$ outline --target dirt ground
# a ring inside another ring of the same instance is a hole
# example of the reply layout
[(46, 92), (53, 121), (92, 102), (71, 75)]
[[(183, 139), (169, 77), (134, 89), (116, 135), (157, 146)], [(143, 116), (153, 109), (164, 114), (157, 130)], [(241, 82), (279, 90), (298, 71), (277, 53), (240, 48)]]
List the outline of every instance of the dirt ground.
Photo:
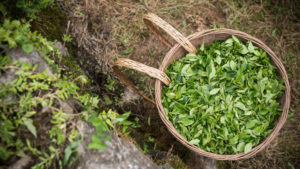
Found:
[[(68, 33), (72, 35), (75, 44), (79, 49), (77, 55), (82, 67), (95, 82), (95, 91), (101, 94), (108, 107), (113, 107), (121, 113), (125, 111), (131, 111), (134, 118), (139, 117), (142, 127), (131, 132), (132, 141), (136, 144), (158, 164), (168, 162), (175, 168), (194, 168), (196, 163), (193, 159), (191, 153), (170, 135), (159, 117), (155, 106), (142, 99), (136, 99), (134, 94), (124, 91), (124, 86), (120, 84), (112, 72), (113, 59), (120, 57), (129, 58), (154, 67), (158, 67), (168, 49), (165, 45), (158, 40), (147, 28), (143, 21), (143, 17), (147, 12), (152, 12), (158, 15), (186, 36), (198, 31), (213, 28), (229, 28), (243, 31), (260, 39), (272, 49), (282, 61), (287, 69), (292, 90), (292, 100), (289, 119), (277, 138), (263, 151), (252, 158), (240, 161), (218, 162), (218, 168), (300, 168), (300, 90), (300, 55), (300, 1), (294, 0), (279, 1), (273, 0), (260, 1), (256, 0), (149, 0), (72, 0), (66, 1), (58, 0), (58, 4), (66, 13), (68, 17)], [(154, 80), (142, 74), (129, 70), (124, 70), (125, 74), (149, 97), (153, 98), (154, 88)], [(112, 87), (112, 80), (117, 81)], [(154, 138), (154, 143), (150, 138)]]

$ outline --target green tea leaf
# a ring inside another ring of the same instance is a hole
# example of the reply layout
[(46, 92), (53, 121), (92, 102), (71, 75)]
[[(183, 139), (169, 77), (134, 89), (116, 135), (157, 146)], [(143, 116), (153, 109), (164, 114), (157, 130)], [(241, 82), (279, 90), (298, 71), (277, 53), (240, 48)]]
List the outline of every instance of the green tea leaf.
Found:
[(189, 144), (196, 145), (198, 145), (200, 141), (199, 139), (194, 139), (190, 141), (189, 140)]
[(213, 79), (211, 78), (215, 77), (216, 73), (215, 67), (213, 62), (212, 61), (210, 65), (211, 71), (209, 75), (209, 79)]
[(181, 73), (183, 76), (190, 76), (194, 75), (194, 72), (192, 70), (190, 65), (188, 64), (186, 65), (182, 68)]
[(175, 98), (176, 94), (175, 96), (175, 93), (167, 93), (166, 96), (167, 94), (168, 98), (172, 99)]
[(200, 48), (200, 51), (204, 51), (204, 44), (203, 42)]
[(232, 35), (232, 38), (234, 42), (239, 43), (240, 43), (240, 42), (236, 36)]
[(221, 62), (222, 61), (220, 56), (217, 56), (216, 61), (220, 66)]
[(221, 88), (214, 88), (216, 89), (212, 89), (209, 94), (212, 95), (214, 95), (218, 93), (220, 89)]
[(246, 123), (246, 128), (250, 129), (254, 127), (255, 127), (255, 126), (258, 121), (256, 120), (251, 120)]
[(180, 122), (186, 126), (188, 126), (192, 124), (193, 124), (194, 121), (191, 119), (188, 118), (184, 118), (179, 121)]
[(246, 46), (244, 45), (242, 45), (241, 55), (242, 54), (247, 54), (249, 52)]
[(227, 39), (225, 42), (226, 46), (231, 47), (233, 44), (233, 39), (231, 38)]
[(229, 140), (229, 144), (233, 145), (238, 143), (238, 136), (235, 136), (230, 139)]
[(243, 152), (245, 147), (245, 143), (244, 142), (240, 142), (237, 146), (237, 151), (239, 152)]
[(237, 104), (236, 102), (234, 106), (242, 110), (247, 111), (247, 109), (243, 103), (239, 102), (237, 102)]
[(255, 50), (253, 45), (250, 41), (248, 47), (249, 52), (254, 53), (254, 49)]
[(249, 153), (252, 149), (252, 143), (247, 143), (249, 144), (246, 144), (244, 149), (244, 153)]

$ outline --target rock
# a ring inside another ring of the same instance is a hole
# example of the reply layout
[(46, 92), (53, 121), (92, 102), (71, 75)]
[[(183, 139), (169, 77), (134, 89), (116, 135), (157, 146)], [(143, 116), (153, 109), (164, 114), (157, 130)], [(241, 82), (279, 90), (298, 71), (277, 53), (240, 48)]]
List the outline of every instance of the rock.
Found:
[[(15, 48), (17, 49), (13, 49), (8, 52), (7, 56), (9, 56), (12, 62), (16, 61), (25, 62), (33, 65), (38, 64), (38, 66), (36, 70), (36, 72), (42, 72), (47, 69), (49, 70), (48, 73), (48, 75), (53, 76), (53, 74), (50, 68), (47, 63), (40, 55), (37, 51), (33, 51), (32, 53), (28, 54), (23, 51), (22, 48)], [(10, 82), (14, 80), (16, 77), (15, 72), (18, 70), (14, 69), (8, 69), (0, 78), (0, 84), (2, 84), (6, 82)]]
[(12, 165), (9, 167), (7, 168), (10, 169), (23, 169), (28, 168), (28, 166), (30, 163), (32, 159), (29, 157), (24, 157), (22, 158), (17, 161)]
[(67, 113), (68, 114), (73, 114), (73, 112), (74, 108), (72, 107), (71, 106), (71, 105), (66, 102), (61, 100), (62, 99), (58, 99), (60, 104), (61, 109), (62, 107), (63, 112)]
[(56, 41), (54, 42), (54, 46), (58, 48), (61, 53), (62, 58), (63, 57), (65, 56), (69, 56), (69, 54), (67, 48), (61, 43), (62, 42)]
[[(47, 63), (40, 55), (37, 51), (33, 51), (32, 53), (28, 54), (23, 51), (21, 47), (10, 50), (7, 54), (7, 56), (9, 56), (12, 62), (16, 61), (25, 62), (33, 65), (38, 64), (38, 66), (36, 70), (34, 71), (38, 72), (42, 72), (47, 69), (48, 69), (48, 75), (53, 76), (53, 74), (50, 68)], [(0, 85), (8, 82), (12, 82), (17, 76), (16, 77), (15, 73), (17, 70), (18, 69), (9, 68), (11, 69), (7, 69), (0, 77)], [(7, 102), (9, 102), (15, 100), (15, 96), (13, 95), (7, 95), (4, 101)]]
[(199, 155), (191, 151), (190, 153), (190, 157), (187, 163), (188, 163), (190, 167), (191, 165), (191, 169), (217, 169), (216, 162), (216, 160), (213, 160), (213, 159), (202, 156)]
[(162, 165), (161, 164), (160, 169), (173, 169), (173, 167), (168, 163), (166, 163)]
[(83, 139), (79, 147), (79, 161), (77, 169), (87, 169), (85, 168), (92, 169), (155, 169), (159, 167), (155, 164), (146, 156), (142, 152), (137, 149), (135, 145), (127, 141), (120, 138), (112, 132), (108, 132), (111, 138), (111, 142), (105, 141), (106, 146), (107, 144), (107, 149), (103, 150), (96, 150), (88, 149), (88, 145), (90, 142), (91, 136), (94, 134), (95, 130), (92, 126), (80, 120), (77, 124), (78, 129), (80, 134), (83, 135)]
[(9, 51), (7, 55), (11, 58), (11, 61), (17, 61), (17, 60), (21, 62), (26, 62), (29, 64), (33, 65), (38, 64), (38, 66), (36, 70), (36, 72), (42, 72), (47, 69), (49, 70), (48, 73), (48, 75), (53, 76), (53, 74), (50, 68), (47, 63), (37, 51), (34, 51), (28, 54), (23, 51), (22, 48), (17, 48)]
[(71, 97), (70, 97), (68, 98), (67, 99), (63, 101), (60, 99), (58, 99), (61, 107), (64, 112), (68, 114), (73, 114), (75, 110), (75, 113), (78, 113), (83, 107), (83, 106), (80, 101), (77, 100)]

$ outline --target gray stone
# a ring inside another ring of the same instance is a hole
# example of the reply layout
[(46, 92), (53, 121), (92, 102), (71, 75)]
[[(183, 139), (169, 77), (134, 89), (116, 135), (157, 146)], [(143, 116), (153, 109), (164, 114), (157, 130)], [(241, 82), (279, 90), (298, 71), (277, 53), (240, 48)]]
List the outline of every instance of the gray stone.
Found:
[(190, 157), (187, 163), (188, 163), (191, 168), (192, 169), (217, 169), (216, 164), (216, 160), (212, 159), (207, 157), (201, 156), (191, 151), (190, 153)]
[(30, 157), (24, 157), (15, 162), (12, 166), (8, 167), (8, 169), (23, 169), (28, 168), (28, 166), (32, 160)]
[(11, 61), (17, 61), (17, 60), (21, 62), (26, 62), (29, 64), (33, 65), (38, 64), (38, 66), (36, 70), (36, 72), (42, 72), (47, 69), (49, 70), (48, 73), (48, 75), (53, 76), (53, 74), (50, 68), (47, 63), (37, 51), (34, 51), (28, 54), (24, 52), (21, 48), (15, 48), (17, 49), (13, 49), (7, 54), (11, 59)]
[(169, 163), (165, 163), (165, 164), (159, 166), (160, 168), (161, 169), (173, 169), (173, 168)]
[(58, 48), (61, 53), (62, 58), (63, 57), (65, 56), (69, 56), (69, 54), (67, 48), (61, 43), (62, 42), (56, 41), (54, 42), (54, 46)]
[(58, 99), (60, 104), (61, 109), (62, 107), (63, 112), (67, 113), (68, 114), (73, 114), (73, 112), (74, 108), (69, 104), (67, 102), (63, 101), (60, 99)]
[[(50, 68), (47, 63), (40, 55), (37, 51), (33, 51), (32, 53), (28, 54), (23, 51), (22, 48), (15, 48), (17, 49), (13, 49), (8, 52), (7, 56), (9, 56), (12, 62), (16, 61), (25, 62), (33, 65), (38, 64), (38, 66), (36, 70), (34, 71), (38, 72), (42, 72), (47, 69), (48, 69), (48, 75), (53, 76), (53, 74)], [(15, 73), (17, 70), (18, 69), (13, 69), (11, 68), (7, 70), (6, 71), (0, 78), (0, 84), (13, 81), (16, 77)]]
[(143, 153), (137, 149), (135, 145), (127, 141), (120, 138), (112, 132), (108, 132), (111, 138), (111, 142), (105, 141), (106, 146), (107, 144), (107, 149), (103, 150), (94, 150), (88, 149), (88, 145), (90, 141), (91, 136), (94, 134), (95, 130), (92, 126), (82, 121), (78, 121), (77, 125), (79, 132), (83, 136), (83, 140), (80, 145), (78, 149), (79, 149), (79, 163), (76, 169), (137, 169), (155, 169), (159, 167), (155, 164), (147, 157)]

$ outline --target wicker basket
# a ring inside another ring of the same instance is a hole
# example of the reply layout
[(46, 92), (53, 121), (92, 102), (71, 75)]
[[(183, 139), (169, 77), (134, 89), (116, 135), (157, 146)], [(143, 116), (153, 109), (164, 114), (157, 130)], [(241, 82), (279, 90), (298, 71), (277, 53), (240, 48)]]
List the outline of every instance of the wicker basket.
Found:
[[(122, 58), (118, 58), (115, 63), (114, 69), (116, 74), (123, 83), (143, 97), (157, 106), (161, 119), (175, 138), (188, 148), (200, 155), (212, 158), (218, 160), (236, 160), (249, 158), (264, 149), (275, 137), (286, 121), (290, 104), (290, 87), (286, 71), (282, 63), (272, 50), (259, 40), (243, 32), (229, 29), (211, 29), (195, 33), (186, 38), (170, 25), (166, 22), (154, 14), (150, 13), (145, 16), (144, 20), (149, 29), (166, 45), (171, 48), (164, 58), (159, 69), (153, 68), (129, 59)], [(199, 47), (202, 43), (206, 44), (210, 44), (217, 40), (225, 40), (231, 37), (233, 35), (234, 35), (243, 41), (251, 41), (252, 43), (266, 51), (271, 58), (272, 62), (279, 70), (281, 78), (284, 78), (286, 90), (281, 99), (281, 107), (283, 111), (274, 128), (271, 134), (257, 146), (253, 148), (251, 152), (247, 153), (242, 153), (231, 155), (221, 155), (208, 152), (188, 143), (176, 130), (171, 122), (166, 119), (166, 115), (162, 103), (162, 81), (165, 85), (169, 84), (170, 80), (166, 74), (164, 73), (166, 69), (173, 61), (185, 56), (187, 52), (185, 51), (196, 54), (197, 51), (195, 47)], [(157, 79), (155, 85), (155, 102), (151, 99), (145, 96), (137, 89), (134, 86), (121, 72), (116, 66), (122, 66), (133, 69), (148, 74), (148, 75)], [(172, 46), (165, 37), (162, 36), (154, 26), (154, 24), (159, 27), (179, 43), (173, 46)]]

